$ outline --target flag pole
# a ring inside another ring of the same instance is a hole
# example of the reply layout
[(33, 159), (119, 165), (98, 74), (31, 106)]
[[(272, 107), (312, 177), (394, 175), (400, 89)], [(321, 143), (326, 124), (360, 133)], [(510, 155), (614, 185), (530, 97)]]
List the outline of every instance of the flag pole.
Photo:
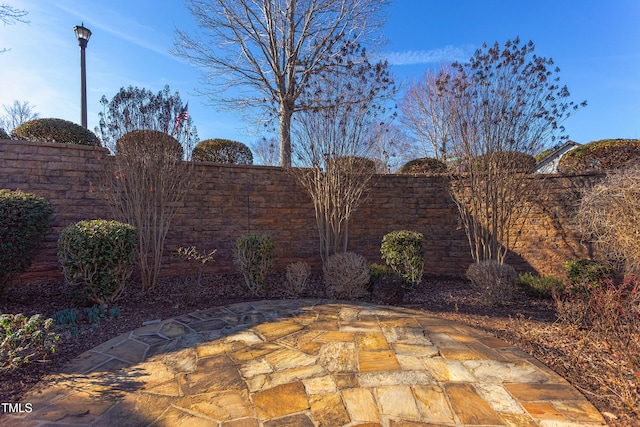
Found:
[[(187, 158), (186, 160), (191, 160), (189, 159), (191, 152), (191, 146), (189, 138), (189, 116), (187, 115), (186, 121), (185, 132), (186, 146), (187, 150), (186, 154)], [(188, 109), (188, 100), (185, 105), (185, 110)]]
[(186, 143), (187, 149), (187, 154), (186, 152), (187, 159), (185, 160), (191, 160), (189, 159), (191, 152), (191, 146), (189, 138), (189, 119), (186, 120), (185, 133)]

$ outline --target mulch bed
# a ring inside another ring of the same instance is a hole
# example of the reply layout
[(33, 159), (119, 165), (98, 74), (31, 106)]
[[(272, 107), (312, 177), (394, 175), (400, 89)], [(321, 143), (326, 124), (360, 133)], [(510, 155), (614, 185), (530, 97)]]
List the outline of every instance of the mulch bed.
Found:
[[(519, 291), (508, 304), (497, 307), (488, 307), (482, 304), (480, 296), (473, 292), (468, 281), (461, 278), (429, 276), (415, 290), (405, 293), (402, 305), (419, 309), (487, 331), (533, 355), (560, 374), (581, 391), (603, 414), (611, 426), (640, 426), (640, 420), (608, 387), (611, 375), (610, 370), (615, 358), (591, 336), (588, 341), (580, 331), (571, 331), (557, 322), (554, 301), (530, 298)], [(271, 298), (286, 298), (286, 291), (282, 285), (286, 280), (284, 274), (276, 272), (268, 276), (269, 291), (267, 295), (252, 298), (243, 287), (241, 276), (234, 274), (204, 276), (201, 285), (187, 284), (182, 278), (162, 279), (156, 289), (144, 293), (134, 283), (117, 304), (121, 317), (106, 320), (94, 328), (86, 327), (75, 338), (68, 335), (59, 343), (57, 351), (44, 362), (35, 362), (9, 372), (0, 373), (0, 402), (18, 403), (28, 390), (46, 375), (58, 372), (65, 363), (108, 339), (141, 326), (146, 320), (165, 319), (201, 309), (251, 300)], [(81, 310), (86, 305), (72, 288), (59, 282), (51, 282), (12, 287), (0, 301), (0, 313), (42, 314), (50, 318), (57, 311), (74, 307)], [(319, 272), (314, 272), (311, 277), (305, 297), (326, 297)]]

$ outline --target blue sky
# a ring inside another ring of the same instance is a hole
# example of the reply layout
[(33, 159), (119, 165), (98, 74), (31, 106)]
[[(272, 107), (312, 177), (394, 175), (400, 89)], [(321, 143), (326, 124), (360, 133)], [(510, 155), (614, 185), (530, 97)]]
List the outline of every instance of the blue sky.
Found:
[[(581, 143), (607, 138), (640, 138), (640, 0), (538, 0), (534, 1), (464, 0), (437, 1), (427, 0), (395, 0), (387, 10), (388, 18), (384, 33), (388, 43), (381, 48), (384, 57), (389, 58), (396, 81), (404, 85), (445, 61), (468, 59), (483, 43), (503, 42), (518, 35), (523, 41), (534, 40), (538, 56), (552, 57), (560, 70), (561, 81), (568, 86), (574, 101), (586, 100), (589, 104), (564, 123), (570, 138)], [(98, 124), (99, 100), (103, 93), (110, 100), (121, 87), (132, 85), (158, 91), (167, 84), (189, 102), (189, 111), (202, 139), (215, 137), (235, 139), (249, 144), (258, 139), (255, 123), (246, 122), (241, 112), (224, 112), (198, 94), (200, 71), (168, 53), (173, 44), (175, 28), (189, 30), (194, 24), (182, 1), (140, 0), (81, 1), (77, 0), (3, 0), (14, 7), (27, 10), (30, 24), (0, 26), (0, 48), (11, 49), (0, 55), (0, 104), (11, 104), (14, 100), (29, 101), (41, 117), (56, 117), (80, 122), (80, 92), (79, 49), (72, 27), (82, 22), (93, 31), (87, 50), (88, 118), (90, 130)]]

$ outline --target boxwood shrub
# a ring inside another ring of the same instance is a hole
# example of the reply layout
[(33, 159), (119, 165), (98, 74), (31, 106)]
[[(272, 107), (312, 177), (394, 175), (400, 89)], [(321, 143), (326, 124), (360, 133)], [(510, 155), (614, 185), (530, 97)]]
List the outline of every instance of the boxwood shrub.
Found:
[(382, 257), (390, 268), (394, 272), (402, 276), (409, 287), (413, 288), (422, 280), (424, 265), (424, 258), (422, 242), (424, 236), (420, 233), (412, 231), (403, 230), (387, 233), (383, 238), (381, 248)]
[(58, 257), (66, 281), (72, 284), (84, 286), (89, 298), (98, 304), (109, 305), (118, 299), (122, 294), (131, 275), (133, 265), (136, 259), (137, 231), (133, 226), (115, 221), (97, 220), (86, 220), (70, 225), (60, 233), (58, 244)]
[(179, 160), (183, 158), (184, 150), (179, 141), (175, 138), (163, 132), (155, 130), (133, 130), (123, 135), (116, 143), (116, 153), (122, 155), (130, 155), (141, 156), (148, 155), (151, 160), (156, 156), (171, 156)]
[(203, 161), (228, 164), (244, 164), (249, 165), (253, 164), (253, 155), (249, 147), (242, 143), (237, 141), (215, 138), (217, 139), (209, 139), (201, 141), (194, 147), (192, 154), (192, 160), (197, 161)]
[(51, 228), (53, 209), (51, 205), (47, 200), (33, 194), (25, 193), (19, 190), (13, 191), (6, 189), (0, 189), (0, 295), (4, 291), (13, 277), (28, 270), (37, 252)]
[(561, 173), (576, 173), (592, 171), (609, 171), (640, 164), (640, 140), (636, 139), (606, 139), (592, 142), (573, 149), (562, 156), (559, 162), (558, 168)]
[(44, 118), (29, 121), (22, 124), (12, 131), (12, 135), (20, 139), (35, 142), (49, 142), (64, 143), (94, 146), (100, 146), (100, 139), (91, 131), (81, 126), (66, 120), (54, 118)]
[(433, 158), (419, 158), (410, 161), (404, 164), (398, 171), (399, 174), (430, 174), (447, 173), (447, 165), (443, 162), (437, 159)]

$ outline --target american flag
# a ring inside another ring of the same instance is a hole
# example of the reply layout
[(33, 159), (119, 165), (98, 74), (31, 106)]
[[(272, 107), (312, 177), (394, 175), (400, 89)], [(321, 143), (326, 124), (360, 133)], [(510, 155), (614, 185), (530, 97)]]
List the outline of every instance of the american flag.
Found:
[(175, 122), (175, 126), (172, 135), (176, 135), (178, 131), (181, 121), (185, 121), (189, 119), (188, 112), (188, 101), (187, 103), (180, 113), (180, 114), (177, 115)]

